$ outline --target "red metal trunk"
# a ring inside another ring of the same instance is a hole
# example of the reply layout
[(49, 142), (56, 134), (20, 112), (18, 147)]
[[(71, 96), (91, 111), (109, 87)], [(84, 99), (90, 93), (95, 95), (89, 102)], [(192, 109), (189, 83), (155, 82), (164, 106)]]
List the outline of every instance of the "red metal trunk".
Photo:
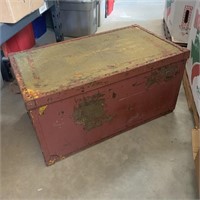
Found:
[(21, 53), (14, 54), (10, 56), (12, 67), (22, 93), (27, 109), (29, 112), (39, 140), (46, 164), (51, 165), (56, 161), (65, 158), (71, 154), (124, 131), (163, 115), (172, 111), (175, 107), (184, 69), (185, 63), (189, 55), (189, 51), (160, 38), (138, 26), (132, 26), (99, 34), (76, 39), (31, 50)]

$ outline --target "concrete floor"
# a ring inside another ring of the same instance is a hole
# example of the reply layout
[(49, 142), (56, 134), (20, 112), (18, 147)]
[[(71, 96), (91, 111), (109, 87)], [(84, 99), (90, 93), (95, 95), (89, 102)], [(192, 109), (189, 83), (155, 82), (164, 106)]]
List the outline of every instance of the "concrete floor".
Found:
[[(78, 199), (168, 199), (193, 199), (197, 198), (196, 183), (192, 154), (191, 137), (191, 130), (193, 126), (191, 115), (188, 109), (183, 89), (181, 88), (176, 108), (172, 113), (124, 133), (63, 160), (50, 167), (45, 166), (39, 144), (36, 137), (35, 133), (24, 106), (21, 95), (13, 93), (9, 84), (5, 84), (1, 92), (1, 199)], [(162, 36), (162, 20), (164, 4), (163, 0), (132, 0), (116, 0), (115, 11), (106, 20), (104, 24), (98, 31), (102, 31), (137, 23), (145, 27)]]

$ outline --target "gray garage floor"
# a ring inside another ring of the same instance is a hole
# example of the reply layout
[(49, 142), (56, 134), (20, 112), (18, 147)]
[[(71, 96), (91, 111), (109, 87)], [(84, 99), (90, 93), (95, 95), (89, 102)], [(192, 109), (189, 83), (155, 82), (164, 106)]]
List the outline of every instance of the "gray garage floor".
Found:
[[(46, 167), (44, 163), (43, 158), (34, 130), (26, 112), (21, 96), (12, 92), (10, 84), (5, 84), (1, 92), (1, 191), (2, 199), (103, 199), (197, 199), (196, 182), (192, 155), (191, 136), (191, 130), (193, 127), (192, 119), (188, 109), (183, 89), (181, 88), (176, 108), (172, 113), (117, 136), (74, 155), (50, 167)], [(162, 21), (164, 4), (163, 0), (128, 0), (116, 0), (115, 11), (106, 20), (104, 24), (98, 31), (102, 31), (137, 23), (162, 36)]]

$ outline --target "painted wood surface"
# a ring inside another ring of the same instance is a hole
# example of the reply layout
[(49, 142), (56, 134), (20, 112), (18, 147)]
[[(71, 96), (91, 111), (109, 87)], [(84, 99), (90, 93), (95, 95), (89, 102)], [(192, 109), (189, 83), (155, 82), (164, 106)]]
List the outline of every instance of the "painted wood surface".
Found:
[(46, 164), (50, 165), (72, 154), (125, 131), (173, 111), (175, 107), (186, 61), (189, 55), (189, 50), (182, 48), (160, 38), (137, 26), (130, 27), (109, 32), (52, 45), (21, 53), (12, 55), (10, 58), (13, 70), (24, 98), (25, 104), (28, 110), (39, 140)]

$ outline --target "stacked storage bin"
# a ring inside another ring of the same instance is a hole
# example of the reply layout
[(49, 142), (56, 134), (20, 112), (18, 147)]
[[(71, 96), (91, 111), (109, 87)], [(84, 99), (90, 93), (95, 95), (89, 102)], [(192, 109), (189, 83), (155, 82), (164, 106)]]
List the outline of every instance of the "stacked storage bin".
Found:
[(110, 15), (112, 13), (114, 6), (114, 0), (107, 0), (107, 10), (106, 11), (107, 15)]
[(16, 34), (2, 45), (2, 48), (5, 56), (7, 57), (9, 53), (14, 52), (16, 52), (32, 48), (35, 44), (35, 42), (33, 30), (32, 24), (30, 24), (28, 25)]
[(106, 0), (99, 0), (98, 9), (98, 26), (100, 27), (103, 23), (105, 19), (106, 13)]
[(36, 19), (32, 22), (34, 34), (34, 37), (37, 39), (41, 37), (47, 30), (46, 26), (46, 22), (45, 15), (42, 15)]
[(83, 0), (85, 1), (79, 0), (60, 0), (60, 9), (61, 15), (62, 29), (64, 36), (74, 37), (78, 37), (92, 34), (96, 32), (97, 28), (97, 0)]

